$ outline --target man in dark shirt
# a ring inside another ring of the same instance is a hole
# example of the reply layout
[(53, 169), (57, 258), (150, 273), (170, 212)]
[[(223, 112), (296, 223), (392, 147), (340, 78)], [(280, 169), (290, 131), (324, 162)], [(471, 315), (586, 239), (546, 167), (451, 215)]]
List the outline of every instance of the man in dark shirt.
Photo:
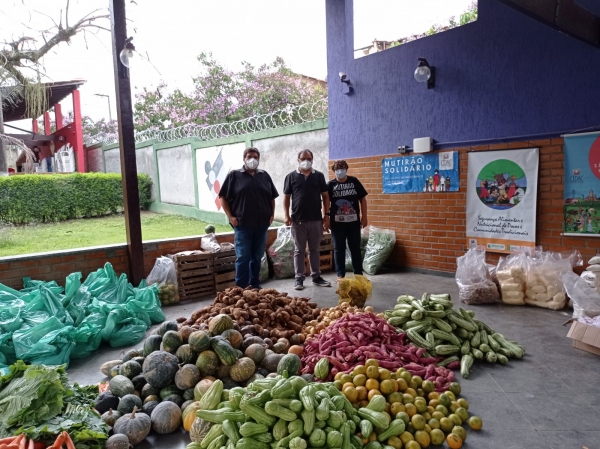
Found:
[(235, 232), (236, 266), (236, 284), (244, 289), (249, 285), (255, 288), (260, 288), (259, 276), (261, 259), (265, 251), (267, 236), (267, 231), (274, 218), (275, 200), (279, 195), (268, 173), (257, 168), (259, 163), (260, 153), (256, 148), (248, 148), (243, 152), (244, 166), (240, 169), (229, 172), (219, 192), (219, 197), (224, 210)]
[[(329, 203), (328, 188), (323, 173), (317, 171), (312, 168), (313, 156), (311, 150), (303, 150), (298, 155), (298, 169), (288, 174), (285, 179), (284, 186), (284, 202), (285, 224), (290, 227), (295, 244), (294, 260), (295, 276), (295, 289), (301, 291), (304, 287), (305, 255), (307, 242), (311, 269), (312, 284), (318, 286), (331, 286), (330, 282), (324, 280), (321, 276), (319, 247), (324, 229), (329, 229)], [(292, 213), (290, 217), (290, 198), (292, 206)]]

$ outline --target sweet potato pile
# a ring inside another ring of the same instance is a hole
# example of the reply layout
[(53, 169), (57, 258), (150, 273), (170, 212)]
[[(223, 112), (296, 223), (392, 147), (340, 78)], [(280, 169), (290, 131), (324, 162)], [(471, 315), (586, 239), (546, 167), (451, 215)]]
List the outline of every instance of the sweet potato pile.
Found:
[(218, 314), (228, 314), (240, 327), (253, 325), (258, 335), (264, 338), (290, 338), (296, 334), (301, 334), (305, 323), (319, 317), (320, 311), (316, 303), (309, 302), (309, 298), (291, 297), (286, 293), (281, 293), (274, 289), (263, 289), (259, 291), (234, 287), (218, 293), (213, 304), (193, 312), (190, 318), (182, 324), (189, 325), (207, 323), (210, 319)]

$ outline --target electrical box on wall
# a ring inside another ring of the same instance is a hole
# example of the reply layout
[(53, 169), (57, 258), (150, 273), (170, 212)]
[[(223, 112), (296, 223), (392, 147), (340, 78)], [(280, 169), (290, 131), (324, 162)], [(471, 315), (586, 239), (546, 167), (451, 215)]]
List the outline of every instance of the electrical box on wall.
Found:
[(413, 152), (416, 153), (423, 153), (430, 152), (432, 149), (432, 138), (428, 137), (422, 137), (424, 138), (419, 138), (413, 139)]

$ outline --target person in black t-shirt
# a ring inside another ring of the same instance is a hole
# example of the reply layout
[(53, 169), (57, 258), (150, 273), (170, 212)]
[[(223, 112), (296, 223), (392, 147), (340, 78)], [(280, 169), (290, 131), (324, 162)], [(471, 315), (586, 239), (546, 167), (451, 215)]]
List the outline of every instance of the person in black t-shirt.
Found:
[[(304, 289), (305, 252), (308, 243), (308, 253), (311, 270), (312, 284), (321, 287), (328, 287), (332, 284), (322, 278), (320, 272), (320, 258), (319, 247), (323, 233), (329, 226), (328, 218), (329, 200), (327, 186), (324, 175), (312, 168), (313, 156), (311, 150), (302, 150), (298, 155), (298, 169), (288, 174), (284, 182), (284, 202), (285, 224), (290, 226), (295, 245), (294, 259), (295, 277), (295, 289), (300, 290)], [(290, 201), (291, 199), (292, 213), (290, 217)]]
[(244, 166), (240, 169), (229, 172), (219, 192), (219, 197), (224, 210), (235, 233), (236, 267), (236, 285), (243, 288), (250, 286), (260, 289), (259, 275), (261, 259), (265, 251), (267, 236), (267, 231), (274, 218), (275, 200), (279, 195), (268, 173), (258, 169), (260, 153), (256, 148), (248, 148), (243, 152)]
[(350, 251), (354, 274), (363, 275), (360, 245), (361, 239), (361, 227), (366, 227), (368, 223), (367, 214), (367, 203), (366, 198), (367, 192), (359, 180), (352, 176), (347, 176), (348, 164), (343, 160), (333, 162), (332, 169), (336, 177), (328, 182), (328, 189), (330, 201), (330, 225), (334, 248), (334, 258), (338, 280), (345, 277), (345, 263), (346, 241)]

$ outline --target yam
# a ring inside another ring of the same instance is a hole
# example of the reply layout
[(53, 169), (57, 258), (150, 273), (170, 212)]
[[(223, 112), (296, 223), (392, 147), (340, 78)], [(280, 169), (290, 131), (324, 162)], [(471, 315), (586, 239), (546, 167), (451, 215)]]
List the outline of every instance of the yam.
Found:
[(545, 293), (539, 293), (535, 295), (535, 300), (538, 301), (542, 302), (546, 302), (551, 300), (551, 297), (549, 296)]
[(526, 298), (533, 299), (531, 300), (535, 299), (535, 295), (538, 294), (530, 290), (528, 290), (524, 293), (526, 293)]
[(522, 291), (508, 291), (504, 292), (503, 290), (502, 294), (502, 298), (509, 298), (522, 299), (526, 296), (525, 295)]
[(515, 291), (516, 292), (522, 292), (523, 288), (522, 284), (518, 283), (501, 283), (501, 287), (502, 293), (507, 292)]
[(544, 293), (546, 292), (546, 288), (543, 286), (537, 286), (530, 288), (530, 290), (536, 293)]
[(546, 293), (549, 295), (547, 296), (553, 297), (557, 294), (560, 293), (559, 289), (555, 286), (552, 285), (548, 286)]

